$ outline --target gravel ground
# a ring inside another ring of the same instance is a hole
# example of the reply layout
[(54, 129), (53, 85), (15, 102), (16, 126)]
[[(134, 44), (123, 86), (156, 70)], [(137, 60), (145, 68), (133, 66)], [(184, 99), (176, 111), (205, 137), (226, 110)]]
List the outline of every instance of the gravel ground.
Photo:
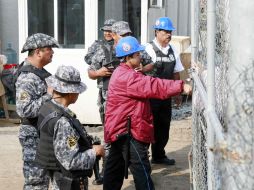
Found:
[[(167, 155), (172, 158), (176, 159), (176, 165), (174, 166), (152, 165), (152, 176), (156, 190), (166, 190), (170, 189), (179, 190), (189, 190), (190, 188), (188, 157), (188, 153), (191, 145), (191, 102), (188, 101), (183, 103), (180, 108), (173, 108), (170, 135), (170, 141), (166, 147)], [(22, 169), (21, 148), (17, 138), (19, 128), (17, 124), (13, 124), (6, 122), (0, 121), (0, 190), (11, 190), (22, 189), (23, 180)], [(103, 126), (93, 127), (84, 126), (91, 135), (96, 135), (102, 138), (103, 136)], [(135, 188), (132, 176), (130, 173), (129, 179), (124, 181), (123, 190), (134, 190)], [(102, 186), (97, 186), (90, 184), (94, 177), (89, 180), (89, 190), (102, 190)]]
[(183, 101), (181, 106), (179, 107), (173, 106), (172, 111), (172, 120), (178, 120), (187, 119), (185, 118), (191, 117), (192, 113), (192, 104), (190, 100), (187, 100), (186, 102), (186, 97), (183, 97), (184, 101)]

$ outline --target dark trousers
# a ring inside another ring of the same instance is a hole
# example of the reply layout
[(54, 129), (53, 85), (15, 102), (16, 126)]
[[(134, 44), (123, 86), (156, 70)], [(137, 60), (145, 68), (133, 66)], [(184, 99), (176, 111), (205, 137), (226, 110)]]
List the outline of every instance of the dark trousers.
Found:
[(167, 145), (169, 138), (169, 134), (171, 118), (171, 111), (172, 113), (171, 106), (171, 99), (162, 100), (152, 99), (151, 102), (151, 106), (154, 119), (154, 131), (155, 143), (153, 143), (151, 148), (152, 152), (152, 157), (154, 160), (159, 159), (165, 158), (166, 157), (165, 152), (165, 146)]
[(99, 107), (100, 118), (101, 118), (102, 125), (104, 125), (105, 119), (105, 108), (104, 110), (105, 99), (103, 97), (103, 92), (102, 88), (99, 88), (98, 98), (97, 103)]
[(49, 169), (48, 174), (51, 178), (52, 182), (52, 189), (67, 190), (88, 190), (88, 177), (85, 176), (81, 177), (72, 178), (64, 176), (62, 172), (58, 171), (54, 171), (50, 170)]
[[(150, 163), (148, 157), (148, 150), (149, 144), (143, 143), (131, 138), (130, 145), (130, 149), (129, 168), (133, 176), (136, 190), (154, 190), (154, 185), (150, 175), (151, 173), (151, 168)], [(104, 173), (103, 186), (103, 190), (120, 190), (122, 186), (124, 178), (125, 164), (125, 157), (127, 149), (126, 145), (128, 141), (126, 137), (123, 138), (112, 143), (105, 169)]]

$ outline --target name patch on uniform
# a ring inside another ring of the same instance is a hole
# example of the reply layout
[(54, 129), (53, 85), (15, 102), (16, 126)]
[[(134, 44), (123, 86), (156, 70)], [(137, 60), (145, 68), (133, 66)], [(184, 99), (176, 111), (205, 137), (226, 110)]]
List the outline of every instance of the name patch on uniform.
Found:
[(19, 100), (23, 101), (28, 99), (29, 98), (29, 94), (25, 91), (24, 91), (20, 93)]
[(70, 149), (74, 148), (77, 144), (77, 138), (72, 136), (70, 137), (68, 137), (67, 142), (68, 146)]
[(169, 55), (169, 57), (157, 57), (156, 60), (158, 62), (170, 62), (175, 61), (174, 56), (173, 55)]

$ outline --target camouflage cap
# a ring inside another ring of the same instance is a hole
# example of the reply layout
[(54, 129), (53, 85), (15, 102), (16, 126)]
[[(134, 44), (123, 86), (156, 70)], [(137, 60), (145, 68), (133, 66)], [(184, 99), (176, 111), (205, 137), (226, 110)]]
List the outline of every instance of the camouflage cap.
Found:
[(100, 28), (100, 30), (105, 31), (105, 30), (110, 31), (112, 30), (112, 26), (116, 21), (113, 19), (107, 19), (109, 20), (105, 20), (104, 25), (104, 26)]
[(128, 33), (132, 33), (132, 31), (130, 29), (128, 22), (122, 21), (117, 21), (119, 22), (115, 22), (112, 26), (112, 32), (113, 32), (119, 35), (123, 35)]
[(84, 92), (87, 88), (87, 86), (83, 83), (81, 81), (80, 74), (78, 70), (71, 66), (67, 66), (61, 65), (63, 66), (59, 66), (56, 72), (56, 74), (49, 77), (45, 79), (48, 86), (53, 88), (56, 91), (62, 93), (80, 93)]
[(33, 34), (27, 38), (25, 43), (21, 51), (21, 53), (23, 53), (27, 51), (32, 50), (39, 48), (48, 47), (59, 47), (59, 43), (52, 37), (48, 35), (41, 33), (35, 33), (37, 34)]

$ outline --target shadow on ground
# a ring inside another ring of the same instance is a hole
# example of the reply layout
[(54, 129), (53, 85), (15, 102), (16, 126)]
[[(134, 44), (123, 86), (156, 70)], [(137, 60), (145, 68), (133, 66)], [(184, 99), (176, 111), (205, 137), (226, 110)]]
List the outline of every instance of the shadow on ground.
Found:
[[(151, 175), (155, 185), (155, 189), (160, 190), (186, 190), (190, 189), (190, 178), (188, 162), (188, 154), (190, 149), (190, 145), (188, 145), (178, 150), (171, 152), (170, 151), (170, 156), (176, 159), (176, 165), (172, 166), (168, 166), (156, 164), (152, 164), (152, 175)], [(121, 189), (126, 190), (135, 190), (134, 180), (131, 180), (128, 185)]]

